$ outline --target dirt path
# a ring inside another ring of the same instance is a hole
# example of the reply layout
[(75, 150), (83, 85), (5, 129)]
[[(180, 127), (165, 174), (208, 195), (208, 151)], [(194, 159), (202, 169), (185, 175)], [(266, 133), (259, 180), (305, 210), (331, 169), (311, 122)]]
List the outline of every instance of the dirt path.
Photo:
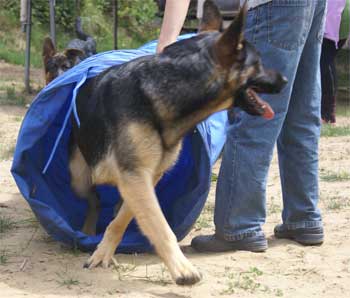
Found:
[[(323, 213), (326, 236), (324, 245), (317, 247), (304, 247), (287, 240), (276, 240), (273, 236), (273, 226), (280, 222), (281, 202), (281, 194), (276, 156), (273, 161), (268, 182), (268, 218), (264, 228), (269, 241), (269, 250), (265, 253), (238, 252), (207, 255), (194, 253), (188, 246), (192, 237), (196, 235), (213, 232), (212, 216), (214, 203), (215, 187), (214, 181), (205, 210), (190, 234), (182, 243), (187, 255), (204, 276), (202, 282), (192, 287), (179, 287), (173, 284), (167, 271), (156, 256), (147, 254), (137, 255), (115, 255), (119, 265), (106, 269), (98, 268), (91, 271), (83, 270), (82, 265), (89, 255), (68, 249), (51, 239), (38, 224), (33, 214), (19, 192), (9, 172), (11, 164), (13, 148), (25, 109), (21, 107), (0, 105), (0, 296), (5, 298), (34, 297), (137, 297), (190, 298), (222, 297), (349, 297), (350, 285), (350, 136), (322, 138), (320, 171), (321, 175), (321, 196), (320, 207)], [(338, 118), (339, 125), (349, 124), (349, 119)], [(219, 167), (218, 163), (215, 167), (216, 174)]]

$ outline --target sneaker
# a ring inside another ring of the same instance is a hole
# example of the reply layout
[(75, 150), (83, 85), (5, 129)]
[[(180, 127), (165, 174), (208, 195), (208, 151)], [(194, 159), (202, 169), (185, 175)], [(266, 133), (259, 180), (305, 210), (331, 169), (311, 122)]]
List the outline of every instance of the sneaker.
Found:
[(191, 245), (196, 251), (201, 252), (223, 252), (241, 250), (255, 252), (261, 252), (265, 251), (268, 247), (267, 241), (264, 235), (254, 236), (248, 237), (241, 240), (229, 241), (220, 238), (215, 234), (211, 235), (196, 236), (192, 240)]
[(294, 229), (288, 229), (285, 225), (281, 224), (278, 225), (274, 227), (274, 234), (276, 238), (285, 239), (290, 239), (295, 241), (303, 245), (320, 245), (323, 243), (324, 239), (323, 227), (302, 228)]

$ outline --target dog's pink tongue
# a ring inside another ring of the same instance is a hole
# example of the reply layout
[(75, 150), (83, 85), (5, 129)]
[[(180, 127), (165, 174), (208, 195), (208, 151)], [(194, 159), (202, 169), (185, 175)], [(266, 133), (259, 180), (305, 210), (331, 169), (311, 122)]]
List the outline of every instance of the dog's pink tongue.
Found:
[(262, 117), (269, 120), (273, 119), (275, 114), (270, 105), (265, 102), (263, 106), (261, 107), (264, 109), (264, 113), (263, 113)]
[(254, 90), (250, 89), (248, 89), (248, 94), (249, 94), (254, 97), (256, 101), (264, 111), (264, 112), (261, 116), (264, 118), (269, 120), (274, 118), (275, 113), (274, 112), (270, 105), (261, 98), (260, 97)]

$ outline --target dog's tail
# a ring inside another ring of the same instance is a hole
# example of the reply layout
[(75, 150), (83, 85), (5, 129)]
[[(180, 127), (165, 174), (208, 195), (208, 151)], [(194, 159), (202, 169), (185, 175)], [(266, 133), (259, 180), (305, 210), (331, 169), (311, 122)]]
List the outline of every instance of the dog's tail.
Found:
[(92, 36), (89, 35), (84, 32), (83, 31), (82, 26), (82, 22), (80, 17), (78, 16), (76, 19), (76, 25), (75, 23), (76, 27), (75, 25), (76, 34), (78, 38), (83, 40), (86, 41), (89, 39), (93, 39)]

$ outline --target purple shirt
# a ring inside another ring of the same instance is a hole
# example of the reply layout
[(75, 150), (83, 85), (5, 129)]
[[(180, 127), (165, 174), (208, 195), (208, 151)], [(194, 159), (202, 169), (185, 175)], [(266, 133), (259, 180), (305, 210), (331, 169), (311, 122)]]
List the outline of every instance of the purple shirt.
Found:
[(324, 37), (328, 39), (332, 40), (337, 44), (339, 40), (339, 34), (341, 19), (342, 13), (344, 9), (346, 4), (346, 0), (332, 0), (328, 2), (326, 20), (325, 30)]

